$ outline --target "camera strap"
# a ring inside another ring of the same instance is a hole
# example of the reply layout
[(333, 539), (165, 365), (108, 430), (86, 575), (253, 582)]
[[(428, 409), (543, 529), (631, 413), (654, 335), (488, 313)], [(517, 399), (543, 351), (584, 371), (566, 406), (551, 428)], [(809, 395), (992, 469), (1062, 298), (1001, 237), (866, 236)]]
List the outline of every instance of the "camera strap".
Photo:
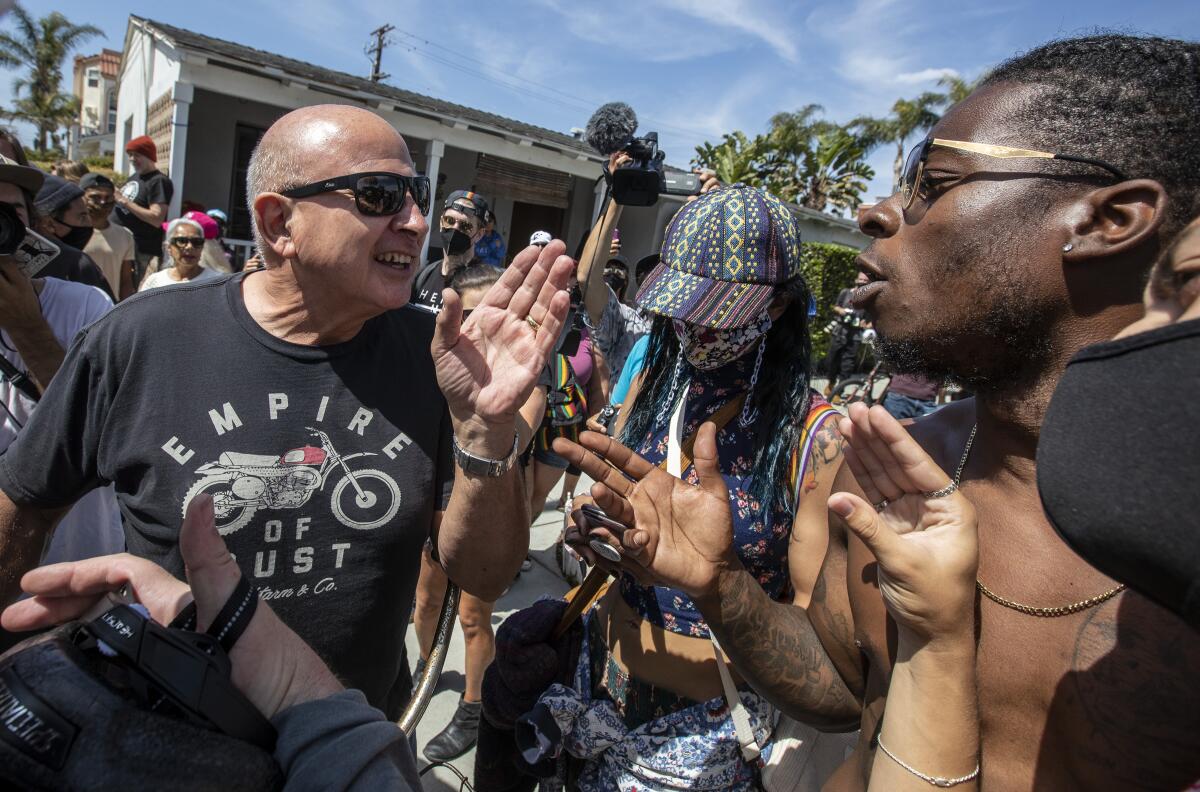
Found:
[(40, 399), (41, 395), (27, 373), (20, 370), (10, 361), (0, 354), (0, 373), (11, 385), (36, 404)]
[(214, 727), (223, 733), (250, 743), (270, 752), (274, 749), (276, 734), (272, 725), (230, 681), (231, 663), (217, 638), (206, 634), (162, 627), (130, 606), (122, 604), (107, 611), (86, 626), (88, 632), (109, 647), (134, 670), (183, 711)]
[[(205, 632), (218, 640), (223, 650), (228, 653), (249, 624), (256, 610), (258, 599), (256, 590), (250, 585), (245, 576), (241, 576), (235, 588), (216, 617)], [(173, 629), (194, 631), (197, 623), (195, 601), (186, 606), (168, 626)]]

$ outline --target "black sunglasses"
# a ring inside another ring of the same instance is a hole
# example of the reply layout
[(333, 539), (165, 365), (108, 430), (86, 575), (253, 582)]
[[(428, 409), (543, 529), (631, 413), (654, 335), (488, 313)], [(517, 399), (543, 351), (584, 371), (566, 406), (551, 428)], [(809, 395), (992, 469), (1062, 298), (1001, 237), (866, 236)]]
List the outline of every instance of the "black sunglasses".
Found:
[(927, 138), (911, 150), (905, 163), (899, 189), (903, 209), (907, 210), (912, 204), (919, 189), (930, 150), (935, 146), (970, 152), (989, 157), (1002, 159), (1021, 158), (1056, 159), (1084, 164), (1106, 170), (1122, 182), (1129, 178), (1119, 169), (1101, 160), (1059, 153), (1023, 149), (991, 144), (933, 138)]
[(347, 188), (353, 191), (357, 209), (365, 216), (383, 216), (398, 214), (403, 207), (406, 194), (411, 195), (422, 215), (428, 215), (430, 204), (430, 182), (427, 176), (408, 176), (387, 172), (369, 172), (346, 175), (321, 181), (283, 191), (282, 195), (293, 198), (302, 198)]
[(204, 238), (194, 237), (174, 237), (170, 239), (170, 244), (179, 247), (194, 247), (199, 248), (203, 246), (204, 242)]

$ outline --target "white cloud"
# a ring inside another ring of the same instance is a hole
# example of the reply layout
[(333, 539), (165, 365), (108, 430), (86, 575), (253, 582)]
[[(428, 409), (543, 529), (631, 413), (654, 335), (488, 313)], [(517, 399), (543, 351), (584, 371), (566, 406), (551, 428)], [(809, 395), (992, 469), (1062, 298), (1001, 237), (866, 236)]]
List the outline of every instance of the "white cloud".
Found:
[(852, 4), (828, 3), (813, 10), (807, 21), (807, 28), (829, 47), (833, 70), (856, 90), (856, 99), (874, 103), (886, 99), (890, 103), (899, 87), (933, 83), (943, 76), (959, 74), (958, 70), (945, 66), (928, 65), (930, 54), (941, 49), (930, 44), (949, 30), (949, 21), (939, 15), (922, 13), (922, 6), (890, 0), (858, 0)]
[(758, 39), (770, 47), (782, 58), (791, 63), (796, 63), (799, 59), (796, 36), (791, 32), (781, 9), (760, 8), (761, 4), (745, 0), (726, 0), (720, 3), (709, 0), (662, 0), (663, 5), (709, 23), (720, 29), (733, 29)]
[(959, 77), (960, 75), (957, 70), (950, 68), (927, 68), (922, 70), (914, 72), (908, 72), (899, 74), (894, 77), (894, 82), (904, 84), (909, 84), (924, 83), (938, 80), (944, 77)]
[(799, 59), (796, 37), (788, 31), (786, 2), (778, 9), (771, 8), (762, 0), (643, 0), (633, 15), (616, 13), (610, 0), (537, 0), (538, 5), (558, 15), (570, 34), (584, 41), (599, 44), (642, 61), (660, 63), (687, 61), (732, 51), (755, 41), (765, 43), (784, 60), (793, 63)]

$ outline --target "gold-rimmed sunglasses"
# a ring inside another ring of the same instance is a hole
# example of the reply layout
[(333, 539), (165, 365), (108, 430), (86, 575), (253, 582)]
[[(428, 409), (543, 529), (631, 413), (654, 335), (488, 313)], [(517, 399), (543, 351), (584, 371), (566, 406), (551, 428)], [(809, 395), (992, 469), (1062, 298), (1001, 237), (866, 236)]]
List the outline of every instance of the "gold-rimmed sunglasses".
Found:
[(1059, 153), (1017, 148), (1000, 145), (933, 138), (926, 138), (911, 150), (905, 163), (899, 189), (903, 210), (910, 208), (919, 190), (929, 152), (934, 146), (965, 151), (999, 159), (1028, 158), (1053, 159), (1087, 164), (1107, 171), (1123, 182), (1128, 178), (1121, 170), (1101, 160)]

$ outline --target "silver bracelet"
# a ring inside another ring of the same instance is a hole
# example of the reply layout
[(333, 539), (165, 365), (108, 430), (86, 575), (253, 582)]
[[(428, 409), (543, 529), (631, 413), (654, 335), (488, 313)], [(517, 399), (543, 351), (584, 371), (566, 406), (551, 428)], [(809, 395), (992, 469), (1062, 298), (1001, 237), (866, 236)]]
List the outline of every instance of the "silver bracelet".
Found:
[(955, 778), (948, 778), (927, 775), (914, 768), (903, 761), (886, 748), (879, 736), (876, 736), (875, 742), (886, 755), (905, 770), (933, 786), (940, 788), (950, 788), (974, 779), (979, 776), (982, 767), (978, 762), (974, 770), (966, 775)]

